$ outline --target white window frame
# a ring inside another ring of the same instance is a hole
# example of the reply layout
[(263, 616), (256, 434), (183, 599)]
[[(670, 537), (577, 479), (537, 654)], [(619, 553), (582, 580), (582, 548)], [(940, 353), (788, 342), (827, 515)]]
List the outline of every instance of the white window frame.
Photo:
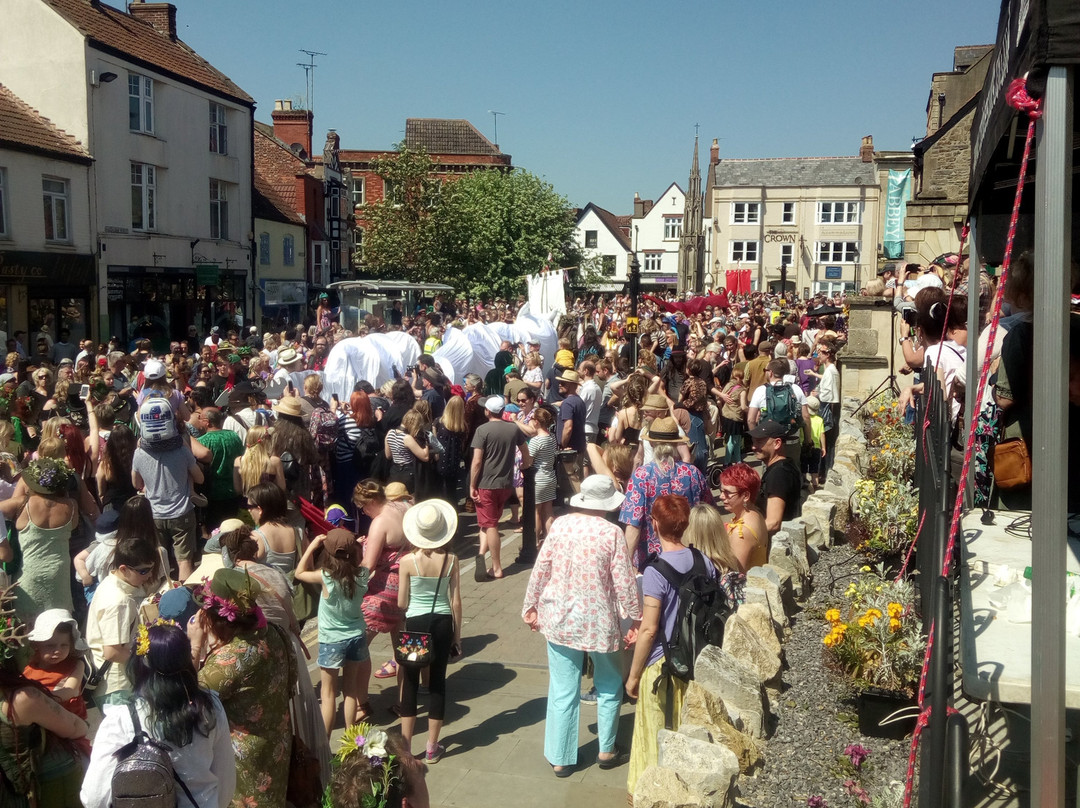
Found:
[(815, 256), (817, 264), (856, 264), (861, 250), (859, 241), (816, 241), (815, 246)]
[(261, 265), (270, 265), (272, 261), (271, 250), (271, 237), (269, 232), (264, 231), (259, 234), (259, 257)]
[(758, 241), (754, 240), (733, 240), (729, 242), (729, 262), (735, 264), (742, 262), (747, 263), (757, 263), (760, 259), (760, 245)]
[(849, 200), (845, 201), (818, 201), (816, 221), (819, 224), (861, 224), (861, 203), (857, 200)]
[[(154, 134), (154, 81), (149, 77), (131, 71), (128, 75), (129, 89), (129, 131)], [(132, 102), (135, 102), (137, 120), (132, 121)]]
[(352, 237), (353, 247), (353, 253), (355, 257), (358, 253), (358, 259), (361, 263), (363, 260), (363, 245), (364, 229), (359, 226), (354, 228)]
[(220, 240), (229, 240), (228, 198), (227, 183), (212, 178), (209, 183), (210, 219), (210, 238)]
[(664, 240), (676, 240), (681, 238), (683, 222), (682, 216), (663, 216), (664, 232)]
[(644, 256), (643, 272), (648, 273), (658, 273), (662, 272), (663, 257), (664, 253), (660, 252), (646, 252)]
[(731, 224), (760, 224), (760, 219), (761, 206), (760, 202), (731, 202)]
[(210, 100), (209, 105), (209, 149), (212, 154), (228, 155), (228, 131), (226, 106)]
[(366, 189), (365, 178), (362, 176), (352, 176), (352, 200), (354, 208), (366, 204)]
[(7, 221), (8, 198), (6, 168), (0, 166), (0, 239), (5, 239), (10, 237)]
[(781, 223), (786, 225), (789, 224), (795, 224), (796, 214), (796, 202), (784, 202), (782, 205), (782, 214)]
[[(69, 203), (70, 191), (69, 181), (65, 178), (42, 175), (42, 187), (45, 216), (45, 225), (46, 241), (50, 243), (71, 243), (70, 220), (70, 207)], [(49, 188), (48, 183), (57, 183), (60, 187)], [(50, 228), (52, 232), (51, 238), (49, 234)]]
[(786, 264), (789, 268), (794, 265), (794, 244), (780, 244), (780, 265)]
[(283, 236), (282, 244), (283, 266), (295, 266), (295, 241), (293, 236), (287, 234)]
[[(156, 230), (156, 167), (148, 164), (134, 162), (130, 163), (132, 197), (131, 226), (134, 231), (144, 232)], [(138, 209), (136, 205), (136, 194), (138, 194)]]

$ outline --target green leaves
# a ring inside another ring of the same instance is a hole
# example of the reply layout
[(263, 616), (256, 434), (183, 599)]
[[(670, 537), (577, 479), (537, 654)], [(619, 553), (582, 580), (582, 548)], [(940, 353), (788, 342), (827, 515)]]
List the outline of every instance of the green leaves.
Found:
[(574, 221), (569, 203), (551, 185), (527, 171), (483, 169), (442, 180), (433, 174), (438, 168), (424, 152), (408, 150), (402, 144), (397, 155), (376, 160), (376, 171), (392, 189), (386, 200), (365, 206), (364, 264), (377, 275), (401, 277), (413, 281), (436, 281), (453, 284), (458, 291), (481, 297), (514, 297), (523, 291), (525, 275), (541, 270), (548, 263), (556, 267), (575, 257), (573, 243)]

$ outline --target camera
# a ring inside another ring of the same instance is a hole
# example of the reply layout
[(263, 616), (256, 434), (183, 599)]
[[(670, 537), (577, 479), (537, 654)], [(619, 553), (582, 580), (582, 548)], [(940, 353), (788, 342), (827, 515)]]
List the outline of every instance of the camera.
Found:
[(916, 309), (912, 307), (913, 308), (907, 308), (901, 309), (901, 315), (903, 322), (913, 328), (916, 326)]

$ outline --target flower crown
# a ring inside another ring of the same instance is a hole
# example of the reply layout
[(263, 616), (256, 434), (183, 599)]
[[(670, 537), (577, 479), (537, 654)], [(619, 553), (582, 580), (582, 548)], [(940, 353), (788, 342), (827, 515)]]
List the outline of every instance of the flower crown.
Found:
[(39, 487), (51, 491), (64, 489), (67, 485), (73, 470), (63, 461), (52, 458), (38, 458), (24, 470), (23, 475)]
[(256, 627), (260, 629), (267, 627), (267, 622), (263, 612), (256, 602), (256, 597), (250, 586), (250, 577), (248, 588), (235, 591), (231, 597), (225, 597), (215, 594), (212, 590), (209, 578), (203, 578), (202, 584), (194, 588), (193, 595), (194, 599), (204, 611), (215, 610), (218, 614), (229, 622), (234, 622), (239, 618), (254, 614), (257, 620)]
[(13, 607), (15, 599), (15, 583), (0, 589), (0, 661), (6, 662), (13, 659), (18, 651), (24, 644), (29, 633), (28, 629), (16, 615)]
[(137, 628), (137, 639), (135, 651), (136, 655), (141, 657), (148, 655), (150, 648), (149, 628), (159, 626), (171, 626), (179, 628), (179, 624), (175, 621), (163, 618), (159, 618), (151, 624), (140, 622)]
[(342, 737), (336, 758), (339, 764), (355, 754), (365, 756), (375, 772), (381, 772), (381, 778), (371, 780), (371, 794), (363, 796), (361, 803), (362, 808), (387, 808), (387, 795), (390, 789), (399, 779), (394, 766), (397, 757), (388, 753), (387, 746), (388, 737), (385, 731), (375, 728), (368, 722), (356, 724), (346, 729)]

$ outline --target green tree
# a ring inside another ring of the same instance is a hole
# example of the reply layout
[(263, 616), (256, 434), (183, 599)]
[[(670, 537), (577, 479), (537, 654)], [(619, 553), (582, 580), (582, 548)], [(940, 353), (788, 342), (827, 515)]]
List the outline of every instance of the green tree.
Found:
[(439, 199), (441, 182), (434, 175), (435, 164), (425, 151), (409, 149), (402, 141), (393, 155), (375, 158), (372, 162), (375, 173), (383, 180), (385, 193), (382, 201), (366, 204), (362, 210), (362, 218), (366, 221), (363, 244), (363, 255), (356, 255), (356, 264), (364, 266), (378, 276), (403, 278), (417, 281), (437, 281), (439, 273), (431, 262), (439, 257), (435, 244), (435, 214)]

